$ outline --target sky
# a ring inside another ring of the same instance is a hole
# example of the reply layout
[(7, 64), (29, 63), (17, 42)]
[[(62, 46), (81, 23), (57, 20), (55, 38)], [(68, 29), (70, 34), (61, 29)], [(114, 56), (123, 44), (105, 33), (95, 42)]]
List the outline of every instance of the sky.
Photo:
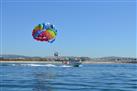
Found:
[[(0, 8), (1, 12), (0, 33), (1, 54), (13, 54), (31, 56), (53, 56), (54, 52), (58, 51), (60, 56), (75, 56), (98, 57), (110, 56), (133, 57), (137, 57), (136, 50), (137, 52), (136, 45), (136, 0), (1, 0)], [(35, 26), (39, 24), (44, 22), (48, 22), (55, 25), (56, 29), (58, 30), (58, 34), (56, 38), (56, 41), (51, 44), (46, 42), (39, 42), (33, 39), (32, 35), (32, 31)]]

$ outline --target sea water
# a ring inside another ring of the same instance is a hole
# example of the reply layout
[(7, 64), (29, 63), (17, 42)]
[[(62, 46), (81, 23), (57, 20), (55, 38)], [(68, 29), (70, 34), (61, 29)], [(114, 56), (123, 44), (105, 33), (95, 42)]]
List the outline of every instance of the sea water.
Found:
[(0, 91), (137, 91), (137, 64), (83, 64), (79, 66), (81, 67), (74, 67), (66, 65), (51, 64), (27, 63), (1, 63), (0, 66)]

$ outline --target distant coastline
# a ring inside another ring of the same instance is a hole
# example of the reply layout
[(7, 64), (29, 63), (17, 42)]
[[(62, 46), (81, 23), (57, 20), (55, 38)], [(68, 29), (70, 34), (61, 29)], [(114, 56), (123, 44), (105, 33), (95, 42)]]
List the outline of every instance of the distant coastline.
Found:
[[(9, 61), (4, 60), (0, 60), (0, 63), (41, 63), (54, 64), (62, 64), (62, 62), (60, 61), (32, 61), (24, 60), (26, 61), (16, 60), (17, 61), (11, 60), (13, 61), (9, 60), (11, 61), (7, 60)], [(82, 64), (137, 64), (137, 62), (133, 62), (135, 63), (131, 62), (133, 63), (129, 62), (97, 62), (90, 60), (88, 61), (83, 61)]]
[(117, 57), (113, 56), (109, 57), (93, 58), (87, 57), (83, 57), (67, 56), (61, 56), (57, 57), (53, 56), (49, 57), (33, 57), (18, 55), (0, 55), (0, 62), (3, 63), (5, 62), (10, 63), (14, 63), (12, 62), (19, 63), (48, 63), (55, 64), (53, 63), (57, 64), (61, 64), (63, 61), (67, 61), (76, 59), (80, 61), (82, 62), (80, 63), (87, 64), (118, 64), (125, 63), (123, 64), (127, 63), (131, 63), (136, 64), (137, 62), (137, 58), (125, 57)]
[(17, 61), (11, 60), (13, 61), (0, 60), (0, 63), (43, 63), (56, 64), (61, 64), (63, 62), (51, 61), (32, 61), (24, 60), (26, 61), (16, 60)]

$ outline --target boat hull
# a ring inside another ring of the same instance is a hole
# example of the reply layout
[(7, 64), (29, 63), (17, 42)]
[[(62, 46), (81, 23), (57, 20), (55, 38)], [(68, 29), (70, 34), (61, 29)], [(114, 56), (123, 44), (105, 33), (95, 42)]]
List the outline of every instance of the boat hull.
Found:
[(79, 62), (71, 61), (67, 61), (63, 63), (63, 64), (75, 67), (79, 67), (81, 63)]

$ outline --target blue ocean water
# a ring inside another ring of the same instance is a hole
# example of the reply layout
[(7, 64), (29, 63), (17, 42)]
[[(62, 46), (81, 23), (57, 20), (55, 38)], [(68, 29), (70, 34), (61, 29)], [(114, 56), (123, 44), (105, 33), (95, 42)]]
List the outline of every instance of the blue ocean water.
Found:
[(84, 64), (79, 67), (73, 67), (64, 65), (50, 64), (29, 63), (28, 63), (1, 63), (0, 66), (0, 91), (137, 91), (137, 64)]

